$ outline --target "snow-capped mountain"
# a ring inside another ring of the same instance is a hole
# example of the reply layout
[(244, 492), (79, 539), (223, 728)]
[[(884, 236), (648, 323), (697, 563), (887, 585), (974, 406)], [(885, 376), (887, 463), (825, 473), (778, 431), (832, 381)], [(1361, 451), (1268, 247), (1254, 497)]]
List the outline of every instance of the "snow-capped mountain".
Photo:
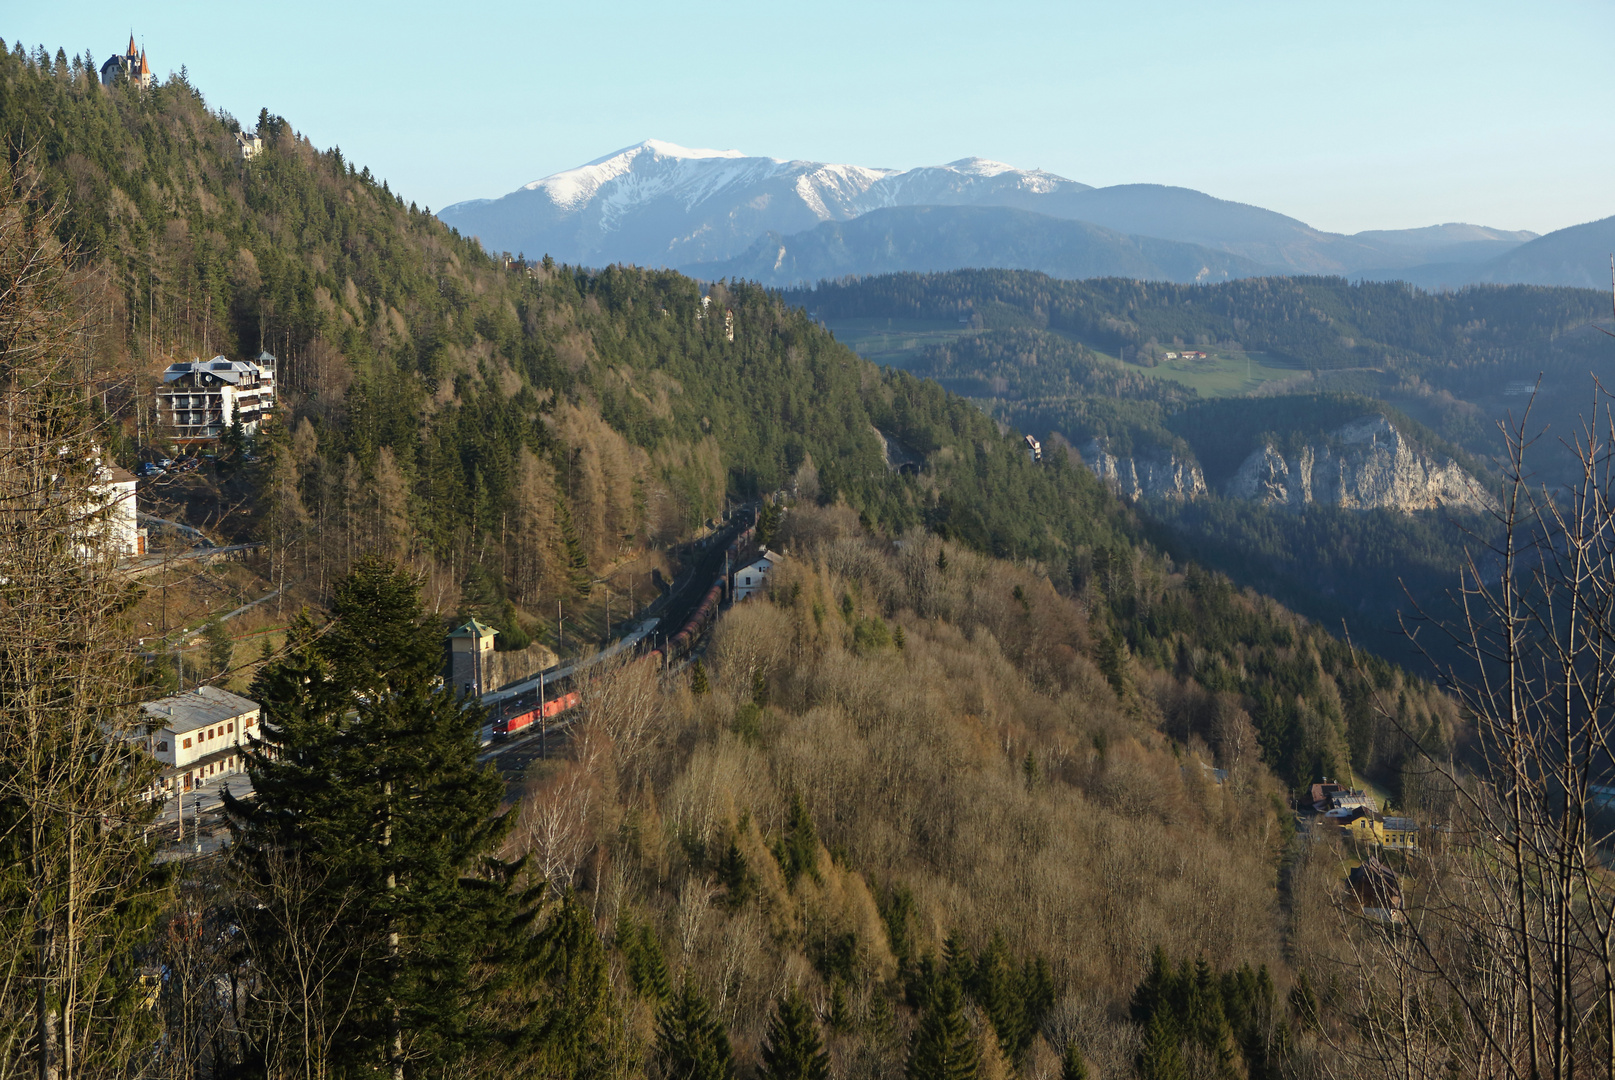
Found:
[[(979, 157), (905, 170), (749, 156), (735, 150), (704, 150), (650, 139), (579, 167), (545, 177), (501, 198), (457, 203), (439, 212), (444, 221), (481, 240), (486, 248), (593, 267), (618, 262), (679, 268), (704, 276), (719, 267), (736, 272), (757, 262), (759, 243), (798, 253), (772, 269), (785, 274), (788, 260), (802, 270), (831, 261), (848, 273), (872, 273), (892, 260), (896, 233), (946, 221), (954, 231), (938, 245), (912, 235), (904, 258), (971, 258), (970, 266), (1018, 265), (1037, 251), (1035, 268), (1095, 265), (1097, 273), (1127, 274), (1134, 265), (1161, 266), (1161, 275), (1177, 279), (1188, 267), (1189, 279), (1255, 273), (1412, 277), (1432, 265), (1448, 276), (1504, 255), (1535, 235), (1460, 224), (1344, 235), (1319, 230), (1286, 215), (1179, 187), (1139, 183), (1096, 188), (1040, 170), (1023, 170)], [(853, 231), (816, 231), (879, 210), (919, 207), (970, 207), (1018, 210), (1099, 227), (1101, 231), (1046, 228), (1047, 237), (1031, 237), (1026, 220), (1013, 215), (908, 217)], [(1204, 252), (1161, 248), (1155, 241), (1194, 246)], [(1238, 257), (1218, 261), (1203, 252)]]
[(490, 249), (551, 254), (560, 261), (600, 265), (615, 261), (674, 266), (725, 259), (741, 253), (765, 232), (795, 233), (826, 221), (844, 221), (881, 207), (927, 205), (1010, 205), (1031, 209), (1061, 196), (1087, 190), (1087, 186), (1038, 170), (1026, 171), (976, 157), (938, 166), (899, 170), (747, 156), (738, 151), (692, 149), (649, 139), (576, 168), (548, 176), (499, 199), (456, 203), (438, 214), (446, 222), (483, 240)]

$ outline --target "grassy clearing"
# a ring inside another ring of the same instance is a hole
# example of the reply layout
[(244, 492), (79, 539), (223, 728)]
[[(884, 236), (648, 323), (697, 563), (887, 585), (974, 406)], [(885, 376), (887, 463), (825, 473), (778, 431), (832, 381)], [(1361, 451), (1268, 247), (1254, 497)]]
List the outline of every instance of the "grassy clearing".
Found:
[(1262, 353), (1224, 352), (1209, 352), (1206, 360), (1190, 359), (1165, 360), (1153, 368), (1127, 365), (1148, 377), (1175, 381), (1194, 389), (1203, 397), (1214, 398), (1250, 395), (1267, 382), (1295, 378), (1303, 373), (1300, 369), (1280, 365)]
[(872, 362), (906, 369), (918, 353), (927, 347), (948, 342), (973, 331), (966, 325), (929, 320), (879, 318), (839, 319), (826, 324), (836, 338)]
[[(1251, 395), (1265, 383), (1294, 378), (1303, 373), (1260, 353), (1208, 350), (1207, 359), (1169, 359), (1152, 368), (1128, 364), (1124, 366), (1148, 377), (1171, 380), (1190, 387), (1206, 398)], [(924, 348), (946, 343), (972, 332), (966, 325), (930, 320), (888, 318), (839, 319), (826, 324), (838, 339), (872, 362), (906, 369)], [(1112, 364), (1123, 365), (1116, 357), (1095, 350), (1095, 355)]]

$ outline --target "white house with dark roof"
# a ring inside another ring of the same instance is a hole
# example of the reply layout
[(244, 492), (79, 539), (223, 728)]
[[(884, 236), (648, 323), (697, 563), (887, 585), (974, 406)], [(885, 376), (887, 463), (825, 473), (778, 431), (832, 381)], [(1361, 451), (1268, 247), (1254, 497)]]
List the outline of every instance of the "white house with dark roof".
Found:
[(147, 751), (164, 767), (156, 794), (165, 799), (244, 771), (243, 748), (260, 738), (260, 707), (256, 702), (213, 686), (203, 686), (141, 705), (149, 731), (144, 737)]
[(768, 577), (779, 562), (782, 557), (764, 548), (760, 556), (751, 562), (736, 569), (733, 574), (733, 597), (736, 602), (746, 599), (763, 589)]

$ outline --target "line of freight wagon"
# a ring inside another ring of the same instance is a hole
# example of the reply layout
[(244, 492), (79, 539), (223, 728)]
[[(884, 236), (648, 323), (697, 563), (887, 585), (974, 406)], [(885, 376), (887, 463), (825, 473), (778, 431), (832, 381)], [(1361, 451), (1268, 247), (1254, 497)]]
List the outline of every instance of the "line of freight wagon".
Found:
[[(755, 538), (754, 522), (738, 532), (725, 550), (726, 564), (687, 621), (661, 645), (646, 652), (641, 659), (662, 668), (684, 656), (715, 619), (729, 591), (728, 569)], [(494, 720), (493, 735), (496, 740), (503, 740), (540, 722), (547, 722), (575, 708), (582, 699), (575, 688), (548, 701), (543, 700), (545, 679), (541, 675), (536, 683), (540, 700), (531, 709)], [(531, 682), (511, 690), (485, 696), (484, 701), (504, 702), (534, 687), (535, 683)], [(575, 681), (578, 665), (561, 670), (549, 678), (551, 683)], [(639, 642), (625, 640), (621, 647), (631, 647)], [(635, 635), (642, 639), (650, 628)]]

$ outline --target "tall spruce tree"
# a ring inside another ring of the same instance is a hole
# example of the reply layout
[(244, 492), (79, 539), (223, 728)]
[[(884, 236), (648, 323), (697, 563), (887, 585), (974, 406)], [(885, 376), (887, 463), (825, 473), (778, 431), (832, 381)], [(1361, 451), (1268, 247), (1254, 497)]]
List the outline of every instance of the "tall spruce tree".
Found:
[(932, 992), (914, 1036), (905, 1072), (906, 1080), (974, 1080), (978, 1070), (979, 1057), (964, 1010), (961, 988), (953, 974), (943, 974)]
[(658, 1012), (655, 1056), (665, 1080), (728, 1080), (733, 1074), (731, 1047), (722, 1023), (712, 1015), (710, 1005), (687, 974), (677, 993)]
[[(285, 658), (263, 670), (253, 687), (264, 713), (264, 744), (247, 755), (258, 798), (251, 805), (226, 800), (236, 838), (233, 864), (256, 904), (243, 915), (255, 965), (293, 1006), (278, 1018), (338, 1070), (378, 1070), (396, 1077), (439, 1071), (537, 1039), (548, 1013), (540, 1008), (511, 1016), (486, 1005), (512, 984), (512, 969), (537, 969), (548, 943), (531, 932), (539, 890), (516, 887), (520, 867), (492, 856), (510, 821), (496, 814), (503, 795), (499, 779), (476, 762), (481, 709), (437, 685), (441, 630), (422, 615), (416, 581), (390, 562), (367, 556), (335, 590), (333, 624), (322, 636), (304, 615), (296, 621)], [(264, 1057), (286, 1054), (285, 1032), (268, 1019), (259, 1029)], [(297, 965), (318, 943), (323, 983), (312, 992)]]
[(799, 988), (793, 986), (777, 1003), (774, 1015), (770, 1022), (762, 1052), (762, 1066), (759, 1075), (763, 1080), (828, 1080), (830, 1073), (829, 1059), (811, 1010)]

